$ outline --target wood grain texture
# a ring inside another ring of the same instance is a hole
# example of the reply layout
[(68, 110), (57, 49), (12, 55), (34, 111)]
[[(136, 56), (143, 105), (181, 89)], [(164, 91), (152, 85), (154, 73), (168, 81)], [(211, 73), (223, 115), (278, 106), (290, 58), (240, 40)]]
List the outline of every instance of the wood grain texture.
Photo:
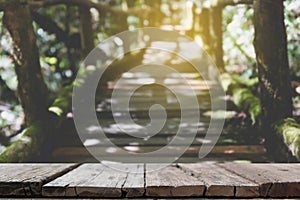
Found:
[(204, 186), (203, 182), (185, 173), (181, 170), (175, 166), (164, 167), (158, 170), (158, 165), (152, 164), (146, 164), (146, 195), (153, 197), (186, 197), (199, 196), (203, 196), (204, 190)]
[(144, 178), (145, 171), (144, 163), (143, 165), (141, 164), (137, 165), (135, 164), (131, 164), (129, 165), (128, 166), (128, 172), (129, 172), (126, 178), (126, 180), (123, 186), (122, 187), (122, 191), (126, 193), (125, 194), (124, 196), (129, 197), (140, 197), (144, 195), (145, 191), (144, 184), (145, 186), (145, 176)]
[(206, 189), (205, 196), (229, 197), (259, 197), (259, 186), (253, 182), (241, 177), (215, 165), (216, 164), (178, 164), (184, 170), (191, 173), (195, 177), (201, 180), (205, 183)]
[(281, 197), (294, 198), (300, 197), (300, 164), (245, 164), (227, 163), (223, 164), (209, 163), (200, 163), (196, 164), (174, 164), (167, 167), (157, 164), (112, 164), (108, 165), (98, 164), (84, 164), (78, 167), (78, 164), (0, 164), (0, 197), (38, 197), (99, 198), (166, 197), (170, 198), (175, 197), (242, 197), (248, 198), (253, 197), (257, 198), (262, 197), (277, 198)]
[(72, 197), (121, 197), (123, 193), (128, 197), (136, 197), (144, 195), (144, 169), (143, 165), (136, 164), (118, 165), (113, 165), (91, 164), (84, 164), (76, 169), (53, 181), (43, 186), (43, 195), (46, 196), (63, 197), (61, 196)]
[(88, 165), (82, 165), (76, 169), (54, 180), (43, 186), (42, 193), (43, 196), (55, 196), (59, 197), (64, 196), (74, 196), (78, 195), (76, 193), (75, 186), (92, 178), (102, 172), (103, 170), (102, 166), (98, 166), (98, 164), (92, 164)]
[(0, 164), (0, 196), (37, 196), (41, 195), (42, 185), (54, 179), (71, 170), (77, 166), (77, 164)]
[(230, 163), (226, 164), (219, 165), (224, 168), (250, 180), (260, 185), (260, 196), (265, 197), (300, 197), (300, 164), (237, 164)]

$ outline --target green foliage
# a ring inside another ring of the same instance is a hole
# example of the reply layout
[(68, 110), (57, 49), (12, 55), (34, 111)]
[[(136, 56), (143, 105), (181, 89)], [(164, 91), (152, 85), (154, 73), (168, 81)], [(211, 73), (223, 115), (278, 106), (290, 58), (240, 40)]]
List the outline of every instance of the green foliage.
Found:
[(222, 73), (224, 74), (221, 74), (220, 78), (221, 84), (223, 88), (226, 91), (224, 92), (231, 93), (231, 91), (230, 87), (238, 84), (236, 80), (232, 78), (232, 76), (231, 75), (227, 73)]
[(257, 88), (259, 81), (257, 77), (253, 78), (244, 78), (240, 76), (236, 75), (231, 75), (228, 73), (224, 73), (222, 74), (221, 74), (220, 78), (223, 89), (227, 92), (232, 93), (232, 90), (236, 87), (244, 87), (249, 89), (252, 91), (253, 91)]
[(240, 78), (239, 76), (238, 80), (240, 83), (240, 84), (245, 86), (251, 89), (256, 89), (259, 83), (259, 79), (257, 77), (255, 78), (249, 78), (251, 79)]
[(237, 105), (239, 109), (243, 110), (249, 113), (253, 124), (258, 123), (260, 117), (262, 112), (260, 99), (256, 96), (253, 94), (252, 89), (256, 88), (258, 82), (257, 78), (247, 79), (243, 79), (237, 76), (228, 74), (229, 73), (225, 73), (221, 75), (220, 80), (223, 88), (226, 92), (227, 93), (233, 96), (233, 100), (235, 104), (236, 105)]
[(71, 112), (71, 104), (73, 88), (73, 84), (66, 86), (63, 88), (62, 88), (57, 97), (54, 101), (53, 104), (49, 107), (49, 111), (54, 113), (58, 116), (62, 116), (62, 114), (66, 114), (69, 112)]
[[(44, 75), (45, 80), (49, 89), (56, 92), (63, 86), (61, 85), (69, 84), (74, 79), (81, 57), (80, 55), (79, 20), (78, 12), (76, 7), (61, 5), (56, 6), (45, 9), (40, 9), (36, 18), (45, 17), (46, 20), (41, 19), (36, 23), (34, 25), (37, 37), (37, 44), (40, 51), (40, 60)], [(56, 25), (56, 29), (50, 28)]]
[(235, 6), (226, 6), (223, 11), (223, 29), (224, 31), (223, 36), (224, 40), (223, 44), (224, 52), (224, 60), (226, 69), (236, 71), (243, 71), (255, 65), (255, 53), (253, 45), (254, 35), (253, 14), (253, 10), (252, 6), (246, 5), (237, 5)]
[[(55, 95), (54, 101), (49, 110), (59, 116), (65, 114), (71, 110), (72, 84), (78, 69), (79, 64), (82, 59), (80, 45), (80, 23), (78, 9), (76, 6), (67, 6), (62, 4), (40, 9), (36, 12), (41, 15), (51, 20), (66, 36), (58, 35), (35, 22), (34, 25), (37, 37), (37, 43), (40, 53), (40, 60), (45, 81), (50, 89)], [(246, 111), (247, 110), (254, 124), (262, 113), (260, 101), (254, 94), (258, 84), (258, 80), (255, 75), (255, 54), (253, 46), (254, 33), (253, 18), (253, 11), (252, 6), (246, 5), (238, 5), (236, 6), (228, 6), (223, 10), (224, 50), (224, 59), (228, 69), (236, 72), (244, 72), (243, 77), (226, 74), (221, 76), (223, 86), (226, 91), (232, 94), (234, 101), (239, 108)], [(95, 9), (91, 9), (94, 33), (93, 37), (96, 44), (111, 35), (128, 28), (131, 30), (147, 25), (153, 16), (146, 13), (129, 15), (127, 19), (121, 17), (110, 13), (100, 13)], [(300, 11), (300, 1), (290, 0), (285, 0), (285, 21), (287, 28), (287, 33), (289, 58), (293, 74), (300, 76)], [(1, 101), (4, 101), (3, 94), (6, 86), (11, 90), (16, 93), (17, 85), (17, 79), (11, 59), (8, 52), (13, 48), (10, 38), (6, 35), (2, 25), (0, 27), (0, 75), (6, 84), (0, 85), (0, 91)], [(159, 10), (162, 25), (172, 25), (174, 28), (183, 27), (187, 24), (186, 15), (190, 14), (185, 7), (189, 2), (182, 0), (170, 1), (166, 0), (162, 0)], [(12, 127), (5, 134), (20, 129), (23, 116), (21, 107), (18, 103), (9, 102), (3, 102), (8, 109), (0, 111), (0, 129), (7, 125)], [(110, 6), (124, 10), (127, 1), (127, 8), (148, 6), (155, 1), (127, 0), (119, 0), (117, 1), (108, 1)], [(299, 145), (300, 139), (293, 139), (295, 134), (287, 134), (285, 142), (297, 141), (292, 144)], [(199, 11), (205, 2), (211, 2), (206, 0), (197, 1), (192, 0)], [(224, 114), (223, 111), (208, 114), (217, 117)], [(289, 133), (296, 133), (299, 127), (297, 127), (293, 124), (294, 129), (289, 129)], [(29, 132), (37, 132), (31, 128)], [(0, 17), (2, 19), (3, 12)]]
[(249, 89), (245, 88), (237, 88), (233, 90), (233, 100), (236, 105), (241, 109), (246, 111), (249, 112), (251, 119), (254, 125), (256, 123), (256, 119), (260, 116), (262, 112), (261, 107), (261, 103), (258, 97), (255, 96)]
[[(5, 136), (9, 137), (15, 132), (21, 129), (21, 124), (22, 126), (24, 116), (23, 115), (23, 111), (21, 105), (10, 105), (12, 106), (7, 105), (7, 108), (0, 111), (0, 127), (2, 134), (7, 135)], [(1, 140), (0, 142), (1, 144)]]
[[(239, 5), (235, 6), (226, 6), (223, 12), (224, 22), (223, 20), (224, 40), (224, 44), (223, 46), (225, 55), (224, 56), (225, 64), (227, 69), (240, 72), (252, 67), (255, 66), (255, 52), (253, 46), (254, 35), (253, 14), (253, 10), (252, 6), (248, 5)], [(284, 16), (285, 14), (285, 22), (287, 31), (288, 51), (289, 60), (291, 71), (293, 75), (300, 76), (300, 11), (300, 1), (290, 0), (284, 1), (285, 9)]]
[(284, 2), (286, 11), (285, 12), (285, 21), (287, 32), (288, 48), (288, 52), (290, 64), (292, 71), (295, 75), (299, 77), (300, 75), (300, 44), (300, 11), (299, 13), (300, 7), (300, 1), (291, 0), (287, 0)]
[(287, 118), (277, 122), (277, 123), (274, 124), (274, 127), (277, 133), (281, 136), (282, 136), (285, 143), (289, 148), (294, 156), (296, 156), (300, 161), (300, 126), (295, 120), (291, 118)]

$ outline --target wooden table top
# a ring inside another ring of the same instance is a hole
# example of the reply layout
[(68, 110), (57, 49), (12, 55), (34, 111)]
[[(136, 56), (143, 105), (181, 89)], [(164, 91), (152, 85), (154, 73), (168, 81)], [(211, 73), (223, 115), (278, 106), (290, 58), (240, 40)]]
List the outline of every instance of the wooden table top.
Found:
[(163, 197), (228, 197), (242, 198), (281, 197), (300, 197), (300, 164), (247, 164), (227, 163), (223, 164), (211, 163), (183, 164), (174, 164), (167, 166), (160, 164), (78, 164), (0, 164), (0, 197), (25, 197), (30, 198), (34, 197), (57, 198), (119, 198), (132, 197), (139, 198), (152, 197), (156, 198)]

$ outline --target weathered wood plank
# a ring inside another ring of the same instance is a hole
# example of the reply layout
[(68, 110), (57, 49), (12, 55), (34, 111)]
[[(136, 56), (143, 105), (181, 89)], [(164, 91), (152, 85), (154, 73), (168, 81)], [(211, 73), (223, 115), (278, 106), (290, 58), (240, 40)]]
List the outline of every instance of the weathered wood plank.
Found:
[(144, 186), (145, 184), (145, 179), (144, 175), (145, 173), (145, 169), (144, 165), (140, 164), (136, 165), (135, 164), (132, 164), (128, 165), (128, 174), (125, 182), (123, 186), (122, 187), (122, 191), (126, 192), (125, 196), (130, 198), (133, 197), (140, 197), (144, 196), (145, 190)]
[(228, 197), (259, 197), (259, 185), (255, 183), (230, 172), (214, 164), (179, 164), (180, 167), (188, 172), (189, 172), (199, 179), (205, 183), (206, 189), (205, 196)]
[(254, 167), (254, 165), (242, 164), (238, 165), (238, 164), (231, 163), (227, 163), (225, 164), (221, 164), (220, 166), (230, 171), (239, 175), (249, 180), (251, 180), (259, 184), (260, 186), (260, 196), (266, 197), (269, 189), (270, 188), (272, 183), (272, 179), (269, 177), (267, 175), (264, 170), (260, 170)]
[(268, 168), (272, 173), (268, 173), (272, 176), (276, 177), (276, 178), (281, 181), (275, 182), (274, 182), (269, 191), (268, 195), (271, 197), (300, 197), (300, 165), (293, 165), (293, 167), (290, 166), (292, 165), (286, 164), (275, 164), (274, 163), (273, 168), (274, 169)]
[[(35, 197), (41, 195), (41, 187), (44, 183), (42, 195), (52, 197), (115, 197), (141, 197), (145, 196), (154, 197), (184, 197), (197, 196), (240, 197), (300, 197), (300, 164), (237, 164), (233, 163), (219, 164), (203, 164), (181, 164), (170, 166), (155, 171), (160, 165), (148, 164), (144, 172), (144, 164), (127, 164), (125, 165), (115, 164), (108, 167), (101, 164), (85, 164), (73, 169), (78, 165), (72, 164), (0, 164), (0, 196), (12, 196)], [(146, 181), (144, 184), (144, 177)]]
[[(216, 154), (229, 155), (243, 155), (241, 154), (250, 155), (257, 155), (265, 153), (265, 148), (260, 145), (229, 145), (227, 146), (215, 146), (210, 153), (210, 155)], [(57, 148), (53, 153), (53, 156), (89, 156), (90, 154), (85, 148), (81, 147), (65, 147), (61, 148)], [(160, 156), (173, 156), (177, 155), (174, 150), (178, 151), (185, 152), (185, 155), (193, 156), (197, 157), (201, 147), (194, 146), (187, 149), (181, 146), (168, 146), (166, 150), (169, 150)], [(99, 156), (103, 155), (102, 151), (103, 152), (107, 152), (111, 148), (115, 148), (111, 153), (112, 156), (124, 156), (128, 155), (114, 146), (109, 147), (109, 146), (104, 147), (98, 146), (89, 147), (97, 156), (99, 151)], [(122, 147), (123, 149), (130, 152), (131, 151), (135, 153), (140, 153), (151, 152), (155, 151), (161, 147), (157, 146), (144, 146), (140, 148), (130, 148), (130, 145)]]
[(164, 167), (158, 170), (159, 165), (151, 164), (146, 164), (146, 195), (152, 197), (186, 197), (199, 196), (203, 196), (204, 190), (204, 183), (199, 180), (185, 173), (181, 170), (175, 166)]
[(220, 166), (239, 175), (255, 182), (260, 185), (260, 196), (265, 197), (300, 197), (300, 174), (299, 172), (300, 168), (300, 164), (238, 164), (228, 163), (220, 165)]
[[(100, 164), (84, 164), (76, 169), (53, 181), (43, 186), (43, 195), (56, 197), (61, 196), (73, 197), (77, 196), (82, 197), (121, 197), (123, 192), (129, 197), (133, 197), (142, 196), (144, 193), (144, 170), (143, 165), (134, 164), (122, 165), (107, 165), (107, 166)], [(135, 173), (140, 172), (142, 173)]]
[(103, 169), (103, 167), (98, 165), (99, 164), (90, 164), (88, 165), (82, 165), (76, 169), (54, 180), (43, 186), (42, 191), (42, 195), (45, 196), (54, 196), (58, 197), (67, 196), (77, 196), (75, 186), (76, 188), (76, 185), (86, 181), (102, 173)]
[(52, 165), (46, 164), (0, 164), (0, 196), (37, 196), (41, 195), (42, 185), (69, 171), (78, 166), (78, 164), (50, 164)]
[[(126, 181), (127, 173), (126, 172), (118, 171), (102, 165), (103, 171), (90, 179), (84, 182), (82, 182), (76, 185), (76, 192), (78, 196), (83, 197), (121, 197), (122, 195), (122, 186), (125, 182)], [(86, 171), (87, 174), (90, 171)], [(98, 167), (100, 166), (99, 164)]]

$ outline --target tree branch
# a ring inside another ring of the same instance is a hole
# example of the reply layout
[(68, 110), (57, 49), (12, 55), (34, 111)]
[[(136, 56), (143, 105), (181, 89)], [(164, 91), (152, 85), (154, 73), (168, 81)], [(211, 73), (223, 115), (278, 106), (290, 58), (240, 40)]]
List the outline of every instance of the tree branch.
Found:
[(92, 16), (90, 11), (91, 10), (85, 7), (79, 7), (78, 10), (79, 10), (80, 26), (81, 45), (82, 51), (82, 56), (85, 57), (87, 56), (94, 47), (93, 31), (92, 22)]
[(142, 8), (131, 8), (126, 11), (114, 8), (104, 3), (95, 3), (91, 1), (87, 0), (0, 0), (0, 11), (6, 10), (6, 9), (15, 7), (18, 4), (29, 4), (31, 10), (36, 10), (40, 8), (45, 7), (53, 6), (61, 4), (77, 6), (81, 6), (89, 8), (94, 8), (98, 10), (98, 12), (103, 13), (107, 12), (110, 13), (118, 15), (125, 15), (123, 16), (131, 15), (138, 15), (149, 11), (152, 8), (147, 7), (140, 9)]
[(16, 5), (23, 4), (27, 4), (27, 0), (0, 0), (0, 11), (2, 11), (6, 9), (15, 7)]
[(42, 15), (37, 12), (31, 12), (33, 19), (39, 26), (41, 28), (48, 32), (50, 34), (55, 34), (56, 37), (59, 42), (63, 41), (67, 41), (68, 37), (68, 34), (57, 25), (52, 19), (45, 15)]
[[(108, 12), (119, 15), (127, 15), (127, 12), (113, 8), (110, 6), (103, 3), (95, 3), (88, 0), (89, 1), (83, 0), (31, 0), (28, 2), (32, 8), (37, 9), (43, 7), (47, 7), (56, 5), (61, 4), (77, 6), (82, 6), (90, 8), (94, 8), (98, 10), (100, 12)], [(3, 1), (5, 1), (6, 0), (2, 0)]]

